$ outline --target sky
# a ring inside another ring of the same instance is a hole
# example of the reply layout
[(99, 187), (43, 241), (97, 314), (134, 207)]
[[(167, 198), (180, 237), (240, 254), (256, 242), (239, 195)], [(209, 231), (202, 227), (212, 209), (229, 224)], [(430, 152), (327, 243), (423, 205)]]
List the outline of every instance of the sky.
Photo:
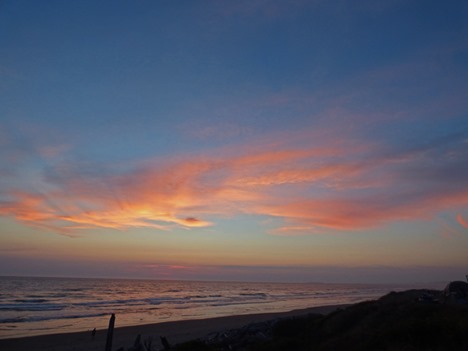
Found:
[(381, 1), (307, 0), (92, 1), (0, 0), (0, 275), (307, 282), (406, 283), (463, 280), (468, 271), (468, 5), (466, 1), (394, 0)]

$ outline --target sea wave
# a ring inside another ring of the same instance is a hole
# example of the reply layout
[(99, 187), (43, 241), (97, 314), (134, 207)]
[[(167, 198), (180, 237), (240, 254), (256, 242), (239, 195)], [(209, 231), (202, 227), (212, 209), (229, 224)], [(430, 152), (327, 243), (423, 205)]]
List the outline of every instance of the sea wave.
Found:
[(15, 302), (20, 303), (40, 303), (49, 302), (49, 300), (48, 299), (38, 298), (32, 298), (28, 299), (18, 299), (14, 300)]
[(102, 324), (102, 316), (114, 313), (118, 315), (120, 325), (132, 325), (182, 319), (192, 315), (202, 318), (226, 315), (283, 311), (320, 305), (356, 302), (380, 296), (389, 291), (389, 287), (382, 287), (373, 285), (357, 286), (329, 284), (285, 284), (263, 283), (203, 282), (112, 280), (45, 278), (28, 278), (0, 277), (0, 337), (11, 337), (12, 333), (3, 330), (15, 330), (14, 336), (39, 335), (33, 330), (52, 327), (56, 329), (66, 325), (74, 324), (66, 330), (75, 331), (82, 330), (90, 325), (107, 326)]
[(0, 311), (56, 311), (63, 310), (66, 306), (67, 305), (59, 304), (54, 304), (34, 303), (15, 303), (11, 304), (0, 304)]
[(20, 323), (35, 322), (54, 320), (69, 319), (90, 318), (104, 316), (109, 314), (107, 313), (92, 313), (90, 314), (71, 315), (39, 316), (30, 316), (10, 318), (3, 318), (5, 319), (0, 318), (0, 324)]

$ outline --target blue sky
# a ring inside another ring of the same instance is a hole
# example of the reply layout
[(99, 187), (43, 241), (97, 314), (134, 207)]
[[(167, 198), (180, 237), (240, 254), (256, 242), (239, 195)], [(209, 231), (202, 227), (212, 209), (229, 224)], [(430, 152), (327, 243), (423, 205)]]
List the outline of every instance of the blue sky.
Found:
[(293, 1), (257, 0), (253, 1), (79, 1), (5, 1), (0, 4), (0, 256), (2, 275), (128, 276), (154, 278), (303, 281), (322, 280), (328, 271), (330, 281), (425, 280), (454, 280), (466, 271), (468, 244), (468, 5), (463, 1)]

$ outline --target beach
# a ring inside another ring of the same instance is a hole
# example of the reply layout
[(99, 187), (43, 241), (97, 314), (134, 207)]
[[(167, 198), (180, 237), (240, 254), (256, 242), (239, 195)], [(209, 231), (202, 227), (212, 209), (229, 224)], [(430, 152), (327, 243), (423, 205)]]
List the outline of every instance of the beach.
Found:
[[(241, 315), (193, 320), (176, 321), (125, 327), (119, 327), (119, 318), (117, 314), (113, 340), (113, 351), (121, 347), (129, 348), (133, 344), (136, 338), (140, 333), (142, 340), (152, 337), (154, 349), (161, 349), (160, 337), (165, 336), (171, 345), (203, 337), (211, 333), (238, 328), (251, 323), (260, 322), (274, 319), (305, 315), (314, 313), (325, 314), (348, 305), (330, 305), (297, 310), (287, 312)], [(106, 341), (107, 330), (98, 330), (93, 339), (91, 329), (81, 332), (45, 335), (19, 338), (0, 339), (0, 351), (16, 351), (20, 350), (39, 351), (85, 351), (104, 350)]]
[(348, 304), (379, 298), (389, 292), (403, 290), (402, 286), (342, 284), (327, 284), (305, 283), (299, 284), (224, 282), (127, 280), (109, 280), (58, 278), (38, 278), (0, 277), (0, 339), (20, 338), (44, 335), (72, 333), (96, 329), (106, 329), (112, 312), (117, 316), (116, 327), (121, 327), (191, 320), (198, 320), (239, 315), (253, 315), (298, 310), (314, 307)]
[[(111, 350), (167, 350), (160, 340), (163, 336), (174, 350), (196, 350), (200, 351), (217, 350), (259, 350), (264, 351), (309, 350), (325, 351), (340, 350), (356, 351), (371, 350), (413, 350), (417, 351), (430, 350), (440, 351), (468, 349), (468, 339), (465, 334), (468, 327), (468, 285), (463, 282), (457, 282), (463, 285), (463, 293), (448, 295), (439, 290), (417, 289), (399, 292), (392, 292), (377, 299), (351, 304), (329, 305), (283, 312), (247, 314), (210, 318), (175, 321), (119, 327), (119, 316), (116, 317)], [(79, 332), (1, 339), (0, 350), (5, 351), (27, 350), (32, 351), (105, 351), (107, 329), (98, 330), (94, 335), (90, 329)], [(152, 341), (150, 347), (142, 346), (147, 344), (148, 340)]]

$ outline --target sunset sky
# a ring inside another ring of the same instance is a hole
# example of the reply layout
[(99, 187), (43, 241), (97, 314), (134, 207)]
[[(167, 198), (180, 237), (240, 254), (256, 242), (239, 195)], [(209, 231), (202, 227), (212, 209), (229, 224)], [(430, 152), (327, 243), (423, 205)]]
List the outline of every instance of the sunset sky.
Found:
[(4, 0), (0, 2), (0, 275), (12, 275), (216, 280), (358, 282), (423, 282), (461, 280), (468, 272), (468, 2), (461, 0), (439, 1), (420, 0), (356, 1), (333, 0), (67, 1)]

